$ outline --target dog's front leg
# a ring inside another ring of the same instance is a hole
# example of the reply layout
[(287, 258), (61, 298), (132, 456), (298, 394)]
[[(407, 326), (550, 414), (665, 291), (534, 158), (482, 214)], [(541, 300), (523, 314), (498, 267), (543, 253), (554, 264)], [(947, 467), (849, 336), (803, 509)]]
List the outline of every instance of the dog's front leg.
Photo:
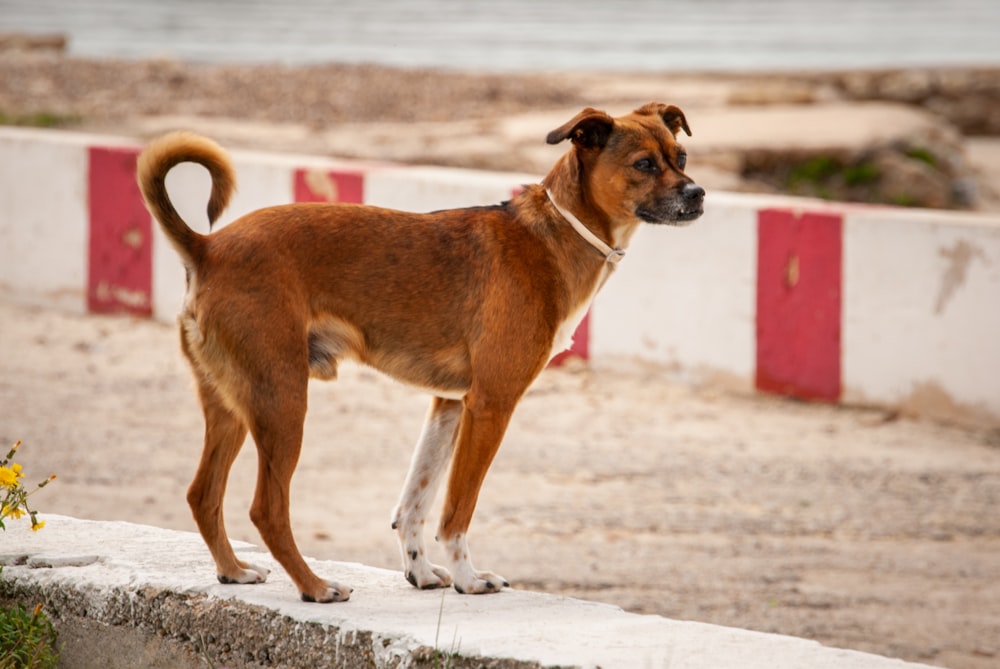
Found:
[(478, 393), (470, 392), (465, 399), (460, 428), (438, 535), (445, 548), (456, 591), (465, 594), (495, 593), (510, 583), (501, 576), (490, 572), (478, 571), (473, 567), (467, 541), (467, 532), (476, 504), (482, 483), (499, 446), (516, 402), (509, 405), (482, 402), (477, 399)]
[(453, 452), (459, 419), (462, 413), (462, 401), (435, 397), (421, 432), (399, 502), (393, 513), (392, 527), (397, 531), (406, 579), (414, 586), (423, 589), (429, 589), (449, 586), (452, 581), (449, 572), (443, 567), (432, 564), (427, 558), (424, 537), (424, 525), (439, 483)]

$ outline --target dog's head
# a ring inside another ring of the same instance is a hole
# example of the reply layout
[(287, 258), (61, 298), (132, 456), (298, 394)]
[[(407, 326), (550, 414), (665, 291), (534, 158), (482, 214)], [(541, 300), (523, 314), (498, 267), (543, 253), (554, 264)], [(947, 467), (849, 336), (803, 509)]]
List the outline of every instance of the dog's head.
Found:
[(580, 187), (611, 221), (623, 225), (639, 222), (685, 225), (702, 215), (705, 191), (684, 173), (688, 155), (676, 138), (681, 129), (690, 136), (691, 132), (683, 112), (677, 106), (651, 102), (625, 116), (614, 118), (601, 111), (590, 108), (585, 109), (568, 122), (548, 134), (547, 143), (556, 144), (570, 138), (574, 147), (569, 159), (577, 161), (576, 172)]

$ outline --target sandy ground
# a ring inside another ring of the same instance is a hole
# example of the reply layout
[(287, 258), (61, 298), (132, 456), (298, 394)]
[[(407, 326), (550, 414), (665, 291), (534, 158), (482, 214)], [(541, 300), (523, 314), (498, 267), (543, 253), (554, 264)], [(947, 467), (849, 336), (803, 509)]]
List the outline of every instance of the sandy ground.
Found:
[[(548, 370), (522, 403), (484, 489), (470, 536), (476, 565), (504, 574), (515, 586), (607, 601), (631, 610), (807, 637), (820, 642), (961, 669), (1000, 667), (1000, 433), (955, 428), (866, 409), (849, 409), (740, 396), (677, 384), (665, 371), (627, 361), (608, 361), (588, 370)], [(694, 157), (732, 125), (743, 142), (777, 136), (773, 124), (736, 122), (728, 103), (742, 96), (778, 104), (805, 96), (823, 102), (827, 85), (752, 81), (716, 76), (496, 77), (349, 67), (286, 68), (190, 67), (169, 60), (140, 63), (74, 61), (57, 56), (0, 54), (0, 111), (25, 119), (42, 112), (72, 119), (71, 128), (145, 138), (179, 125), (205, 131), (231, 146), (529, 171), (545, 170), (559, 150), (542, 145), (543, 134), (587, 103), (619, 114), (651, 98), (683, 104), (697, 133), (689, 147)], [(173, 327), (122, 318), (84, 318), (14, 305), (0, 294), (0, 444), (24, 439), (23, 461), (30, 476), (60, 475), (35, 501), (39, 510), (87, 518), (126, 520), (185, 530), (195, 529), (183, 498), (200, 450), (201, 417)], [(361, 369), (347, 367), (337, 384), (313, 384), (304, 452), (293, 487), (293, 518), (300, 547), (311, 556), (396, 568), (399, 560), (389, 520), (427, 404), (427, 397)], [(226, 508), (232, 538), (260, 542), (247, 516), (256, 462), (248, 446), (235, 467)], [(998, 183), (1000, 143), (988, 137), (966, 145), (984, 184)], [(739, 179), (691, 159), (699, 182), (709, 188), (739, 189)], [(881, 111), (855, 107), (846, 129), (893, 126)], [(1000, 198), (985, 187), (984, 208), (1000, 210)], [(800, 113), (827, 107), (798, 105)]]
[[(622, 360), (586, 370), (547, 370), (525, 398), (487, 481), (470, 535), (477, 565), (503, 573), (515, 586), (611, 602), (630, 610), (808, 637), (825, 643), (961, 669), (997, 667), (1000, 656), (1000, 434), (945, 426), (865, 409), (849, 409), (730, 394), (677, 384), (665, 371)], [(0, 442), (25, 441), (21, 458), (30, 479), (56, 472), (59, 479), (33, 499), (39, 510), (84, 518), (124, 520), (193, 531), (183, 497), (200, 449), (201, 418), (173, 327), (124, 318), (74, 316), (0, 301)], [(303, 551), (313, 556), (397, 568), (397, 548), (388, 523), (428, 399), (362, 368), (347, 367), (337, 384), (313, 383), (303, 456), (293, 485), (293, 523)], [(247, 514), (257, 462), (251, 445), (241, 455), (233, 474), (226, 508), (231, 537), (260, 543)]]

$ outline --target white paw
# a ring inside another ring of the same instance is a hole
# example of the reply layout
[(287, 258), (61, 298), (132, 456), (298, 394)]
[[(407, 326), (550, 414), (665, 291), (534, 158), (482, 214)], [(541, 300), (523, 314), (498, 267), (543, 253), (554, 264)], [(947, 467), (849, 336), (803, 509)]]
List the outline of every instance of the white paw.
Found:
[(256, 584), (265, 582), (270, 570), (265, 568), (246, 563), (240, 563), (243, 568), (232, 574), (217, 574), (218, 581), (223, 584)]
[(502, 576), (490, 572), (470, 571), (469, 575), (460, 580), (456, 576), (454, 586), (456, 591), (462, 594), (486, 594), (498, 592), (503, 588), (510, 586), (509, 582)]
[(326, 588), (321, 588), (315, 592), (302, 592), (301, 597), (302, 601), (307, 602), (328, 603), (348, 601), (354, 588), (347, 587), (332, 581), (326, 581)]
[(451, 559), (450, 564), (453, 577), (453, 584), (456, 591), (463, 594), (484, 594), (498, 592), (511, 584), (503, 577), (490, 572), (475, 570), (470, 559), (467, 540), (463, 533), (444, 541), (446, 553)]
[(407, 581), (419, 589), (433, 589), (447, 587), (452, 584), (452, 577), (446, 568), (433, 564), (416, 551), (410, 551), (404, 564), (404, 573)]
[(405, 579), (415, 587), (421, 589), (433, 589), (447, 587), (452, 584), (452, 579), (448, 570), (444, 567), (433, 564), (426, 558), (422, 532), (423, 521), (405, 523), (397, 519), (393, 524), (393, 529), (397, 530), (399, 542), (403, 559), (403, 568)]

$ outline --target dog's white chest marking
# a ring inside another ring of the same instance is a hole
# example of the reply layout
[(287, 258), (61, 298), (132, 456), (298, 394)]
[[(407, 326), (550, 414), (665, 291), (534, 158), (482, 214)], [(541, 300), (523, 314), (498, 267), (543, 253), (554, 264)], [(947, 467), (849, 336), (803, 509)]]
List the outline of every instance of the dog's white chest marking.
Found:
[(571, 348), (574, 340), (574, 334), (588, 312), (592, 300), (582, 305), (578, 310), (570, 315), (557, 330), (549, 356), (549, 360), (562, 352)]
[(593, 292), (576, 310), (570, 313), (557, 330), (553, 340), (553, 345), (549, 355), (549, 361), (560, 353), (571, 348), (576, 331), (588, 313), (594, 299), (606, 280), (609, 266), (605, 265), (604, 273), (595, 285)]

